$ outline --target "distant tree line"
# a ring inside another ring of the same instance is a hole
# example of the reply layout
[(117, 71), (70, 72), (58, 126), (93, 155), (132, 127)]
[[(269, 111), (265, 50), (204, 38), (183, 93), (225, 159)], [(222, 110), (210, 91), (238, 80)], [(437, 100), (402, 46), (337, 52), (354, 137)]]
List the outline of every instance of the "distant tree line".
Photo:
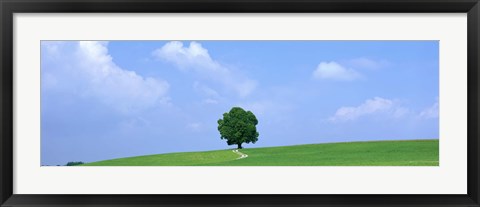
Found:
[(78, 161), (76, 162), (69, 162), (64, 166), (75, 166), (79, 165), (84, 164), (84, 162)]

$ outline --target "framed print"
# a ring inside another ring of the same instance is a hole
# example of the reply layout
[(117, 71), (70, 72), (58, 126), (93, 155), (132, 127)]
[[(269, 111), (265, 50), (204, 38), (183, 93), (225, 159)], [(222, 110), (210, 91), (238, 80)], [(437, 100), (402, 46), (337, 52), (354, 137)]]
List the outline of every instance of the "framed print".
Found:
[(330, 1), (235, 0), (231, 1), (188, 0), (182, 1), (49, 1), (5, 1), (1, 2), (1, 95), (2, 105), (0, 198), (2, 206), (248, 206), (394, 206), (479, 206), (478, 80), (479, 58), (479, 5), (477, 0), (387, 1), (352, 0)]

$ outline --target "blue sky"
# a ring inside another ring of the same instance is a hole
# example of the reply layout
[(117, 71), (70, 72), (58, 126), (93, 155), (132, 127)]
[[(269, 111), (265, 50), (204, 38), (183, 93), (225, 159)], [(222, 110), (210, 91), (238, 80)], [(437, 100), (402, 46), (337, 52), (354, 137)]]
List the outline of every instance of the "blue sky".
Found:
[(233, 148), (220, 138), (217, 128), (217, 120), (233, 106), (239, 106), (254, 113), (259, 121), (257, 128), (260, 135), (257, 144), (248, 144), (243, 147), (256, 147), (333, 142), (402, 139), (439, 139), (438, 97), (439, 93), (439, 66), (438, 41), (111, 41), (107, 42), (51, 41), (41, 41), (41, 165), (63, 165), (70, 161), (88, 162), (122, 157), (173, 152), (210, 150)]

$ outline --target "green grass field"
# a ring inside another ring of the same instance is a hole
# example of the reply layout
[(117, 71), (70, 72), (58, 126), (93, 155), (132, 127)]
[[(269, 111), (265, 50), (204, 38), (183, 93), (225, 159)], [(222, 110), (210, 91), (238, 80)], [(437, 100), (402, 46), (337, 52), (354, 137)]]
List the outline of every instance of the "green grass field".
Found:
[(400, 141), (383, 141), (353, 142), (301, 145), (274, 147), (241, 149), (240, 152), (248, 155), (248, 158), (238, 159), (239, 155), (232, 152), (232, 149), (225, 150), (198, 152), (170, 153), (123, 158), (87, 163), (81, 166), (439, 166), (439, 140), (410, 140)]

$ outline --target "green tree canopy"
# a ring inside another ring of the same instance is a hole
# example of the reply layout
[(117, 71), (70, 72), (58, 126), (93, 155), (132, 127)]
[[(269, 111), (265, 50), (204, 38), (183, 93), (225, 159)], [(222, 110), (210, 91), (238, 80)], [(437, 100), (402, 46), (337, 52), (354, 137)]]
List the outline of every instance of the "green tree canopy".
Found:
[(75, 166), (79, 165), (84, 164), (84, 162), (78, 161), (76, 162), (69, 162), (65, 165), (68, 166)]
[(258, 124), (258, 121), (254, 114), (250, 111), (246, 111), (240, 107), (234, 107), (227, 113), (223, 113), (223, 119), (218, 119), (218, 129), (220, 133), (222, 139), (226, 139), (228, 145), (237, 145), (240, 150), (242, 147), (242, 143), (255, 143), (258, 139), (259, 134), (256, 129), (256, 125)]

